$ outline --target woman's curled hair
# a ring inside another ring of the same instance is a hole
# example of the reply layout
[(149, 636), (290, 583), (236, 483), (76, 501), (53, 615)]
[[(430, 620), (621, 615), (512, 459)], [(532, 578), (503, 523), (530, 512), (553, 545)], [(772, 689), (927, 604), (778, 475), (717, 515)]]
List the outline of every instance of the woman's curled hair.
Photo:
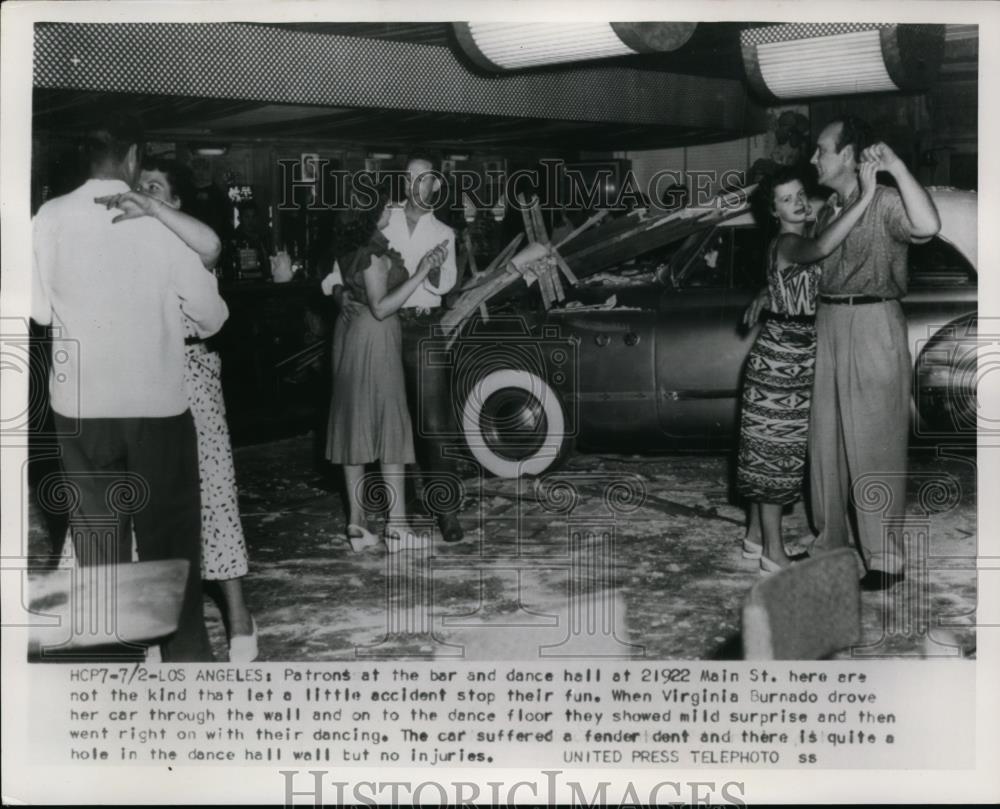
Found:
[(390, 199), (387, 189), (380, 187), (377, 191), (377, 197), (374, 204), (361, 207), (356, 206), (346, 211), (342, 214), (335, 252), (339, 256), (344, 256), (366, 245), (376, 233), (379, 219)]

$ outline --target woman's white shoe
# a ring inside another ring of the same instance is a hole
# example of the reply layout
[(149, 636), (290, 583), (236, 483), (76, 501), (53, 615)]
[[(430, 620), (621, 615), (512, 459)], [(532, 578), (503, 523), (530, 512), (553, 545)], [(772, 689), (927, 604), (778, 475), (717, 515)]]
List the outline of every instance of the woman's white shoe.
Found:
[(251, 662), (257, 659), (258, 655), (258, 646), (257, 629), (255, 620), (251, 617), (252, 631), (251, 635), (238, 635), (230, 637), (229, 642), (229, 662)]

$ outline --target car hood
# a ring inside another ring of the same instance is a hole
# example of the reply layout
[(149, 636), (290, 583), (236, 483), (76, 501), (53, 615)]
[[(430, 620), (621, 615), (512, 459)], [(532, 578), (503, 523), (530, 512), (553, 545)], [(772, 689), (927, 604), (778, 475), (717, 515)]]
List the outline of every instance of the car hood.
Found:
[(978, 198), (975, 192), (950, 188), (932, 187), (928, 190), (939, 212), (941, 223), (940, 237), (951, 244), (963, 254), (978, 271)]

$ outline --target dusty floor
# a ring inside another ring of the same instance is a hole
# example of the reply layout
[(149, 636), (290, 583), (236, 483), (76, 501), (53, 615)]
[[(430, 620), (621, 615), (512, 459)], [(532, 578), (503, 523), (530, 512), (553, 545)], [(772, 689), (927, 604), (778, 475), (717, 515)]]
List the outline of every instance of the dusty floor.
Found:
[[(740, 611), (748, 590), (758, 578), (757, 564), (740, 556), (743, 512), (730, 503), (727, 456), (674, 456), (576, 455), (556, 474), (538, 482), (466, 477), (462, 516), (467, 540), (454, 546), (435, 540), (432, 553), (387, 555), (382, 547), (354, 554), (343, 538), (344, 515), (335, 472), (315, 463), (310, 437), (299, 437), (236, 450), (242, 514), (252, 563), (244, 589), (259, 628), (261, 660), (312, 661), (396, 656), (489, 659), (637, 656), (653, 659), (730, 659), (740, 657)], [(907, 587), (862, 596), (864, 653), (882, 656), (974, 655), (976, 519), (975, 463), (973, 455), (939, 457), (933, 449), (911, 450), (910, 529), (914, 537), (926, 529), (928, 553), (913, 552), (921, 543), (912, 538)], [(215, 601), (205, 598), (210, 633), (218, 659), (226, 660), (225, 633)], [(786, 537), (807, 536), (806, 516), (801, 503), (785, 519)], [(45, 553), (45, 536), (36, 512), (32, 517), (30, 539), (33, 553)], [(381, 528), (381, 517), (372, 514), (371, 529)]]

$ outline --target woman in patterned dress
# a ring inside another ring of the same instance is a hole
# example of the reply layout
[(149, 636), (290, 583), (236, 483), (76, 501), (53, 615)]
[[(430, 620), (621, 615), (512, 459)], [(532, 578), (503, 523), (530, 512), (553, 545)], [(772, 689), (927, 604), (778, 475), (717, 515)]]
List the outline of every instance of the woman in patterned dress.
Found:
[[(221, 361), (218, 353), (210, 350), (198, 337), (185, 317), (185, 386), (197, 433), (201, 497), (202, 547), (201, 575), (203, 580), (217, 581), (225, 599), (229, 639), (229, 658), (231, 662), (250, 662), (258, 656), (256, 626), (244, 600), (242, 579), (248, 571), (248, 558), (239, 512), (233, 460), (221, 383)], [(156, 217), (198, 254), (207, 270), (213, 268), (220, 254), (220, 240), (209, 226), (180, 210), (186, 187), (183, 168), (172, 160), (148, 159), (144, 163), (137, 190), (100, 201), (126, 211), (119, 219), (145, 215)]]
[(767, 254), (767, 279), (771, 305), (747, 360), (742, 399), (740, 440), (737, 464), (737, 489), (751, 503), (748, 535), (743, 544), (745, 558), (759, 558), (761, 574), (776, 571), (795, 561), (786, 554), (780, 531), (783, 507), (799, 499), (804, 472), (816, 346), (815, 309), (820, 262), (843, 242), (873, 198), (876, 185), (874, 164), (862, 164), (860, 172), (861, 196), (821, 233), (810, 238), (804, 235), (811, 211), (801, 177), (791, 169), (780, 170), (772, 179), (763, 181), (757, 191), (770, 216), (778, 222), (779, 234), (770, 242)]
[(388, 196), (382, 194), (372, 209), (353, 212), (353, 237), (339, 260), (345, 288), (360, 306), (342, 309), (335, 326), (333, 342), (333, 387), (326, 452), (327, 460), (343, 466), (348, 498), (347, 539), (355, 551), (378, 543), (376, 537), (366, 528), (362, 494), (364, 465), (378, 461), (388, 490), (389, 513), (384, 540), (389, 552), (427, 547), (428, 537), (416, 534), (407, 524), (403, 482), (405, 464), (414, 462), (413, 436), (405, 390), (401, 325), (396, 313), (433, 270), (440, 267), (447, 254), (447, 241), (437, 245), (423, 256), (411, 278), (400, 254), (390, 246), (381, 231), (389, 222)]

